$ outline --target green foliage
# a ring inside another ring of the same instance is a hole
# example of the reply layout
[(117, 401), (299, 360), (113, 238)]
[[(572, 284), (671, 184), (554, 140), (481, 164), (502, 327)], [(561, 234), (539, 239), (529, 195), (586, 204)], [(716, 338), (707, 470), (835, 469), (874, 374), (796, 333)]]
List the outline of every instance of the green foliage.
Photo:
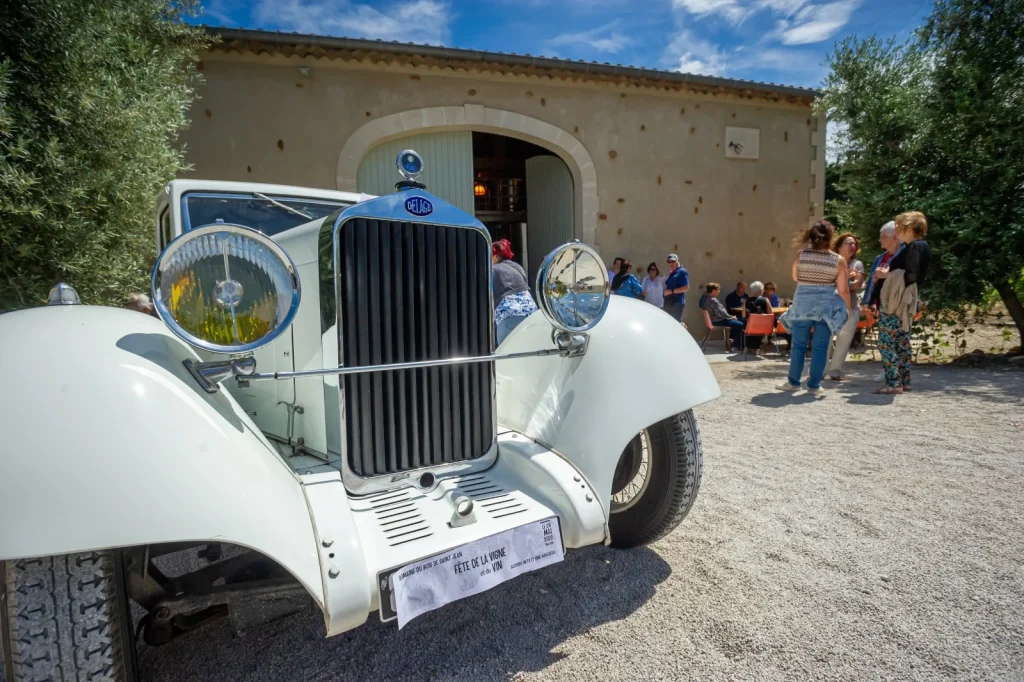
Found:
[(830, 208), (873, 245), (880, 226), (902, 211), (921, 210), (930, 218), (928, 239), (935, 255), (924, 296), (932, 308), (957, 308), (964, 303), (978, 304), (995, 285), (1019, 327), (1024, 329), (1024, 311), (1008, 283), (1019, 280), (1024, 256), (1024, 0), (939, 0), (925, 26), (907, 43), (849, 39), (838, 44), (829, 59), (832, 68), (819, 106), (841, 130), (837, 137), (843, 168), (836, 175), (841, 197)]
[(187, 112), (197, 80), (194, 57), (206, 39), (201, 30), (180, 21), (196, 9), (192, 0), (22, 0), (0, 4), (0, 310), (43, 303), (50, 287), (61, 279), (76, 287), (84, 302), (120, 304), (129, 291), (146, 290), (147, 264), (155, 248), (153, 201), (163, 185), (185, 167), (183, 151), (173, 145), (177, 134), (187, 123)]

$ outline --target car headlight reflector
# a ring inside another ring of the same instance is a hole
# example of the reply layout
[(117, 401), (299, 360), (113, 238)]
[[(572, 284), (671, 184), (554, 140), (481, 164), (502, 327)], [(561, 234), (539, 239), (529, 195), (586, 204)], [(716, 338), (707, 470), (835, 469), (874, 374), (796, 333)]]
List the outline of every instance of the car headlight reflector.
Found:
[(573, 333), (587, 331), (597, 324), (607, 309), (610, 293), (610, 285), (604, 263), (592, 248), (579, 242), (571, 242), (555, 249), (545, 258), (538, 272), (536, 286), (539, 307), (551, 323), (560, 330)]
[(184, 341), (203, 350), (222, 353), (241, 353), (254, 350), (270, 342), (288, 328), (298, 308), (301, 292), (297, 270), (285, 251), (270, 238), (255, 230), (237, 225), (219, 223), (191, 230), (172, 241), (158, 259), (152, 277), (153, 301), (158, 314), (171, 330)]

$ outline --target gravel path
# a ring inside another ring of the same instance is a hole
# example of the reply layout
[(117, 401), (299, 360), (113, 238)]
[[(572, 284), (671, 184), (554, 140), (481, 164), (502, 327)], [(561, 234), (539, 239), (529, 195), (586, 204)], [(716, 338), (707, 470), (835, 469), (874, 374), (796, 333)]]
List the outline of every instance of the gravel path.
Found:
[(773, 392), (785, 369), (772, 360), (716, 364), (724, 397), (697, 410), (706, 452), (703, 486), (694, 510), (679, 530), (650, 548), (619, 552), (601, 547), (568, 553), (565, 563), (519, 578), (490, 592), (418, 618), (401, 632), (372, 618), (363, 629), (325, 640), (320, 613), (311, 611), (263, 627), (236, 641), (219, 625), (140, 655), (145, 680), (532, 680), (1021, 679), (1024, 674), (1024, 372), (915, 368), (915, 393), (895, 397), (870, 394), (876, 363), (854, 363), (850, 380), (821, 400)]

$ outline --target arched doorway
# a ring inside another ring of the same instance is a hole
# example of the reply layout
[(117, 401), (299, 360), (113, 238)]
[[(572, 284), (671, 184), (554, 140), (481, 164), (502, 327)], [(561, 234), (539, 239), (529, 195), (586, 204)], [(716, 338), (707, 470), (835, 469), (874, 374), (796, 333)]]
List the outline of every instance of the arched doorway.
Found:
[(517, 113), (471, 104), (460, 106), (423, 108), (382, 117), (361, 126), (346, 142), (339, 156), (337, 171), (337, 186), (341, 190), (358, 191), (360, 164), (369, 152), (383, 143), (432, 132), (475, 132), (515, 138), (538, 146), (562, 160), (569, 173), (572, 186), (572, 236), (597, 248), (596, 231), (599, 202), (596, 171), (592, 158), (583, 144), (570, 133), (546, 122)]
[(570, 171), (564, 161), (548, 149), (518, 138), (490, 133), (459, 130), (420, 133), (383, 142), (371, 148), (361, 160), (357, 173), (357, 191), (379, 195), (392, 192), (396, 180), (395, 159), (403, 149), (413, 148), (422, 154), (425, 161), (423, 174), (420, 179), (432, 193), (473, 215), (487, 227), (493, 240), (506, 239), (511, 242), (515, 260), (525, 268), (532, 281), (545, 255), (558, 246), (575, 238), (573, 214), (574, 186)]

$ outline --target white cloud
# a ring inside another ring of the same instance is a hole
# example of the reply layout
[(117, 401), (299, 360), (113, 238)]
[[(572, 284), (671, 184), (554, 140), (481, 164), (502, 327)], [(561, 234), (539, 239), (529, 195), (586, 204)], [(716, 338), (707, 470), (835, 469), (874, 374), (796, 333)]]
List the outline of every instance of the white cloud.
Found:
[(435, 0), (404, 0), (379, 8), (343, 0), (261, 0), (254, 13), (256, 19), (264, 25), (270, 25), (281, 30), (304, 33), (432, 44), (444, 44), (449, 40), (451, 17), (449, 4)]
[(829, 38), (849, 22), (853, 13), (860, 6), (860, 0), (839, 0), (834, 2), (819, 5), (809, 5), (801, 8), (791, 17), (779, 22), (777, 32), (783, 44), (796, 45), (820, 42)]
[(758, 3), (762, 8), (766, 8), (784, 16), (790, 16), (806, 4), (808, 0), (759, 0)]
[(720, 15), (733, 23), (739, 23), (749, 14), (750, 10), (748, 3), (741, 2), (741, 0), (672, 0), (673, 8), (682, 10), (697, 17), (701, 17), (709, 15)]
[(634, 44), (633, 40), (619, 32), (613, 30), (618, 22), (613, 22), (589, 31), (562, 34), (549, 41), (549, 45), (556, 48), (566, 46), (587, 47), (603, 53), (616, 53)]
[(835, 31), (848, 21), (853, 11), (860, 4), (860, 0), (840, 0), (817, 5), (809, 5), (809, 0), (672, 0), (672, 5), (675, 10), (679, 10), (699, 19), (710, 16), (720, 16), (733, 24), (739, 24), (749, 17), (765, 10), (780, 19), (780, 23), (793, 24), (794, 28), (799, 28), (805, 24), (809, 25), (808, 32), (812, 29), (821, 30), (836, 23)]
[(202, 7), (204, 18), (208, 17), (215, 20), (218, 24), (225, 26), (234, 25), (238, 22), (233, 18), (225, 0), (208, 0)]
[(720, 75), (729, 68), (728, 60), (725, 54), (716, 46), (708, 41), (698, 37), (689, 30), (683, 29), (678, 32), (666, 51), (666, 60), (671, 61), (673, 68), (681, 72), (686, 73), (705, 75)]

